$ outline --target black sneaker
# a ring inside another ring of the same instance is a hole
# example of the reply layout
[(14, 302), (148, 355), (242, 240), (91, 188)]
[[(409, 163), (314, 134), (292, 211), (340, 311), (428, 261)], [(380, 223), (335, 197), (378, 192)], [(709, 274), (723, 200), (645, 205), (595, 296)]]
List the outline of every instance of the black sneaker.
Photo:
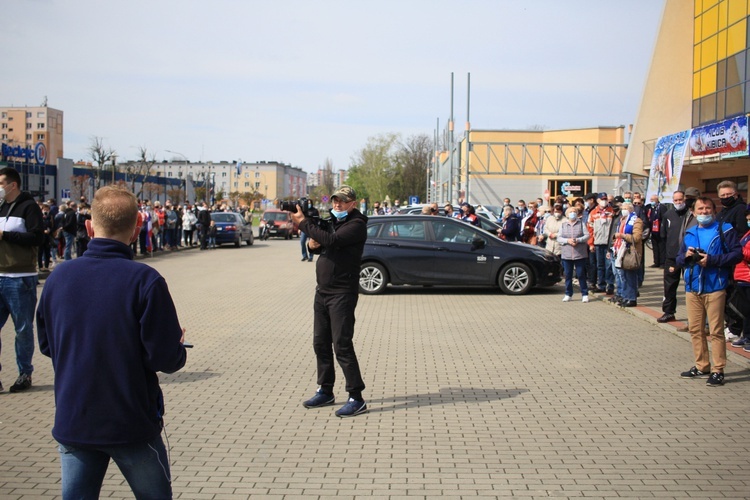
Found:
[(707, 381), (707, 385), (713, 387), (721, 385), (725, 384), (724, 383), (724, 378), (725, 378), (723, 373), (716, 372), (712, 372), (709, 377)]
[(0, 393), (4, 392), (4, 389), (1, 382), (0, 383)]
[(707, 376), (710, 374), (707, 372), (703, 372), (697, 369), (697, 367), (693, 366), (690, 370), (681, 373), (680, 376), (683, 378), (702, 378)]
[(365, 401), (361, 401), (350, 398), (345, 405), (335, 412), (335, 415), (342, 418), (351, 417), (364, 413), (368, 411)]
[(320, 407), (333, 405), (335, 402), (335, 398), (333, 394), (328, 394), (321, 391), (323, 390), (319, 389), (314, 396), (308, 400), (302, 403), (305, 408), (316, 408)]
[(665, 323), (670, 322), (675, 320), (675, 315), (671, 313), (664, 313), (662, 316), (657, 319), (658, 324), (659, 323)]
[(9, 389), (11, 393), (21, 392), (29, 389), (32, 385), (32, 378), (30, 374), (21, 374), (15, 382)]

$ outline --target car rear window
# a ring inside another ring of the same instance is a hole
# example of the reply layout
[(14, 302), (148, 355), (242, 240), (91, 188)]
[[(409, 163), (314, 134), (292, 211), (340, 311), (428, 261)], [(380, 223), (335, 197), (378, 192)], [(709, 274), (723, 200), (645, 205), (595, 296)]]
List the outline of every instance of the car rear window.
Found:
[(266, 212), (263, 219), (271, 221), (288, 221), (290, 214), (283, 212)]
[(236, 218), (234, 214), (228, 213), (215, 213), (211, 214), (212, 219), (216, 222), (236, 222)]
[(380, 237), (387, 238), (393, 238), (415, 240), (426, 240), (424, 223), (420, 221), (406, 221), (402, 222), (396, 221), (385, 223)]

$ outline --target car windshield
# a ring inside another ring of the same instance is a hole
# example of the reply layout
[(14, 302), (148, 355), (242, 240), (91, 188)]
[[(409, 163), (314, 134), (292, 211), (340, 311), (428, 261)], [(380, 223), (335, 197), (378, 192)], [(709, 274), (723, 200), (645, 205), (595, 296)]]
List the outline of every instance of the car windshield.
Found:
[(211, 214), (212, 219), (216, 222), (236, 222), (236, 218), (234, 214), (230, 213), (215, 213)]
[(271, 221), (287, 221), (289, 217), (289, 214), (285, 212), (266, 212), (264, 215), (264, 220)]

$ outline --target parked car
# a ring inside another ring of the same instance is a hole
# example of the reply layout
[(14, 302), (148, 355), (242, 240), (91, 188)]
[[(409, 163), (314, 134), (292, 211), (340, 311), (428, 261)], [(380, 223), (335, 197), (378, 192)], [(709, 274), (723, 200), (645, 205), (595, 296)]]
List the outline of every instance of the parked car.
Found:
[(244, 220), (241, 214), (233, 212), (215, 212), (211, 214), (211, 219), (215, 222), (216, 228), (216, 244), (219, 245), (223, 243), (234, 243), (235, 247), (239, 247), (242, 241), (246, 242), (248, 246), (253, 245), (254, 239), (251, 226)]
[(359, 282), (361, 294), (381, 294), (388, 285), (447, 285), (470, 286), (498, 286), (504, 293), (514, 295), (525, 294), (535, 287), (551, 286), (561, 281), (561, 262), (559, 257), (539, 247), (520, 243), (506, 242), (484, 231), (454, 218), (417, 215), (404, 215), (399, 217), (385, 216), (373, 216), (369, 218), (367, 227), (368, 237), (363, 254)]
[(282, 237), (285, 239), (291, 239), (294, 235), (299, 236), (299, 230), (297, 225), (292, 221), (290, 212), (283, 211), (275, 209), (269, 209), (264, 212), (261, 218), (260, 225), (269, 225), (269, 236), (274, 237)]
[[(491, 234), (497, 235), (497, 230), (501, 228), (500, 224), (494, 220), (490, 219), (488, 214), (484, 213), (477, 213), (479, 221), (480, 227)], [(403, 208), (396, 212), (396, 215), (420, 215), (423, 205), (415, 205)], [(439, 216), (445, 216), (445, 211), (444, 207), (439, 207)], [(458, 209), (454, 209), (454, 216), (459, 213)]]

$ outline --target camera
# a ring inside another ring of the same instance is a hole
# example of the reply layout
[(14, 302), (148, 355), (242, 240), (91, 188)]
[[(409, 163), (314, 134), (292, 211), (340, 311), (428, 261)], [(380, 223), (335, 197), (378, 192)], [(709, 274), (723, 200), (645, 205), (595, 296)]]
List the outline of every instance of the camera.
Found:
[(312, 201), (304, 197), (303, 197), (295, 201), (279, 201), (279, 210), (295, 213), (297, 212), (297, 204), (301, 207), (302, 211), (306, 217), (311, 217), (311, 209), (313, 208)]
[(309, 220), (316, 226), (326, 231), (330, 231), (332, 227), (329, 219), (321, 219), (313, 205), (312, 200), (303, 197), (295, 201), (279, 201), (279, 210), (295, 213), (297, 212), (297, 206), (300, 206), (305, 217)]
[(706, 251), (700, 248), (693, 248), (693, 254), (689, 257), (685, 258), (685, 266), (691, 266), (696, 264), (703, 259), (703, 257), (706, 253)]

